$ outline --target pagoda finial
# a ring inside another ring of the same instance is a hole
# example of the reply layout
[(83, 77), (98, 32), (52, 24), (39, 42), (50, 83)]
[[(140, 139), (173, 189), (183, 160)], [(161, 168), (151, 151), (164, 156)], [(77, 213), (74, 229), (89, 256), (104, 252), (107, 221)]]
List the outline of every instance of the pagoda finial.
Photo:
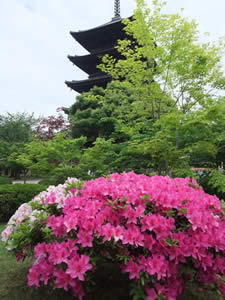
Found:
[(114, 16), (113, 20), (120, 19), (121, 18), (120, 13), (120, 0), (114, 0)]

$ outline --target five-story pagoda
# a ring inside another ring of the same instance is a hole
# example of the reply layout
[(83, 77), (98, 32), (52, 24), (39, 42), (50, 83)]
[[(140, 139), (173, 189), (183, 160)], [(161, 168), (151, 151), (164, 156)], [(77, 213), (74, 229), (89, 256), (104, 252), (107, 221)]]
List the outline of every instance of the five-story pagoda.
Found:
[(102, 57), (106, 54), (112, 55), (115, 57), (119, 57), (115, 49), (118, 40), (125, 38), (125, 33), (123, 29), (124, 26), (121, 21), (122, 21), (120, 14), (120, 0), (115, 0), (115, 7), (114, 16), (111, 21), (101, 26), (86, 30), (82, 31), (74, 32), (70, 32), (73, 38), (89, 52), (89, 54), (81, 56), (67, 56), (71, 62), (89, 75), (87, 79), (81, 80), (65, 81), (66, 85), (75, 91), (79, 93), (86, 92), (90, 90), (93, 86), (97, 86), (105, 88), (107, 83), (111, 81), (111, 76), (103, 72), (99, 69), (97, 67), (101, 62)]

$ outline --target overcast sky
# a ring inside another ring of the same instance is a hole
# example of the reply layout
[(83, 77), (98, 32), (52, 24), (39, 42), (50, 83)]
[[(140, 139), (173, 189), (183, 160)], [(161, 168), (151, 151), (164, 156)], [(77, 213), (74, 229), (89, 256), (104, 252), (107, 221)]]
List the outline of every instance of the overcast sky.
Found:
[[(64, 82), (66, 80), (74, 80), (85, 79), (86, 75), (76, 67), (67, 59), (67, 55), (84, 54), (84, 50), (75, 41), (70, 35), (68, 31), (77, 31), (94, 27), (110, 21), (113, 16), (114, 0), (0, 0), (0, 114), (7, 112), (35, 112), (35, 116), (56, 114), (56, 109), (61, 106), (68, 107), (74, 104), (76, 93), (68, 89)], [(201, 32), (211, 32), (210, 40), (214, 40), (220, 36), (225, 35), (225, 0), (168, 0), (167, 11), (176, 13), (181, 8), (185, 9), (184, 14), (196, 19), (199, 24)], [(121, 0), (121, 13), (122, 17), (130, 16), (135, 7), (135, 0)], [(151, 0), (145, 0), (150, 5)]]

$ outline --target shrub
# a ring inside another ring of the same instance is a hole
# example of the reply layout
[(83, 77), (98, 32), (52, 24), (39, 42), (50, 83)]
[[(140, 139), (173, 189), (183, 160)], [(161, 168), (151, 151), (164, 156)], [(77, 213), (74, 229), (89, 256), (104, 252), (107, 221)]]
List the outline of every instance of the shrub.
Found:
[(44, 186), (33, 184), (16, 184), (12, 185), (10, 184), (6, 184), (4, 185), (0, 185), (0, 222), (6, 222), (13, 215), (20, 205), (26, 202), (28, 202), (36, 195), (47, 188)]
[(66, 178), (76, 177), (76, 178), (78, 177), (82, 179), (90, 179), (90, 177), (86, 178), (82, 175), (86, 173), (80, 168), (81, 167), (75, 166), (72, 168), (68, 167), (62, 168), (56, 168), (54, 171), (54, 176), (53, 174), (50, 178), (50, 180), (56, 183), (54, 185), (62, 184), (68, 179)]
[(213, 192), (222, 200), (222, 199), (225, 200), (225, 174), (222, 173), (216, 170), (213, 170), (209, 178), (208, 184), (212, 191)]
[(5, 177), (1, 176), (0, 179), (0, 185), (7, 184), (12, 184), (12, 179), (8, 177)]
[(186, 167), (177, 168), (173, 169), (172, 171), (172, 175), (173, 179), (175, 177), (187, 178), (185, 177), (194, 177), (194, 173), (191, 169), (190, 167), (184, 166)]
[(197, 184), (195, 180), (157, 176), (149, 177), (132, 173), (113, 174), (106, 178), (100, 178), (82, 183), (72, 178), (64, 184), (56, 187), (49, 187), (47, 191), (40, 194), (27, 204), (23, 204), (9, 222), (8, 226), (2, 234), (2, 238), (7, 248), (14, 252), (18, 260), (34, 253), (33, 264), (29, 270), (28, 279), (28, 285), (38, 287), (42, 284), (73, 291), (74, 296), (82, 299), (84, 295), (92, 290), (94, 275), (105, 264), (119, 265), (122, 273), (127, 275), (127, 279), (131, 282), (131, 293), (134, 299), (176, 299), (182, 295), (185, 285), (191, 282), (196, 283), (202, 290), (208, 288), (216, 290), (221, 296), (225, 294), (225, 222), (224, 217), (225, 213), (218, 198), (207, 194)]
[(52, 185), (56, 185), (57, 184), (56, 181), (50, 178), (51, 179), (43, 179), (39, 181), (39, 185), (49, 186)]
[(201, 170), (195, 173), (197, 173), (195, 177), (196, 179), (206, 192), (212, 195), (216, 195), (220, 200), (225, 200), (225, 174), (217, 170), (207, 169), (199, 169)]

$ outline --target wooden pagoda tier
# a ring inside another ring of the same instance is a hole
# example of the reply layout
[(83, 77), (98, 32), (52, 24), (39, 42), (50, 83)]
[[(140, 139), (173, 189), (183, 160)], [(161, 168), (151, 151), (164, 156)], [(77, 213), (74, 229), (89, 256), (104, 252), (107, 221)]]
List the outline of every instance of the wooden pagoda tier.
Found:
[(107, 54), (109, 54), (115, 57), (116, 56), (118, 57), (119, 55), (115, 48), (109, 48), (111, 49), (106, 49), (102, 51), (100, 51), (96, 54), (91, 54), (80, 56), (76, 56), (78, 55), (72, 56), (68, 55), (68, 59), (75, 65), (88, 74), (90, 75), (88, 76), (95, 76), (95, 74), (103, 74), (103, 73), (97, 66), (102, 63), (102, 57)]
[(92, 88), (95, 86), (106, 88), (107, 84), (112, 80), (111, 76), (106, 74), (103, 74), (103, 75), (92, 77), (85, 80), (81, 80), (77, 81), (73, 80), (74, 81), (67, 81), (65, 82), (68, 87), (79, 93), (87, 92)]
[(81, 56), (68, 56), (69, 60), (75, 65), (88, 74), (88, 78), (84, 80), (80, 80), (66, 81), (66, 85), (75, 91), (79, 93), (86, 92), (90, 90), (93, 86), (97, 86), (105, 88), (107, 83), (111, 81), (111, 76), (102, 72), (97, 67), (101, 62), (102, 57), (106, 54), (111, 55), (118, 59), (121, 58), (117, 52), (115, 48), (119, 39), (124, 39), (126, 36), (124, 29), (123, 31), (124, 26), (120, 17), (112, 18), (112, 21), (101, 26), (97, 27), (87, 30), (75, 32), (70, 32), (73, 38), (89, 52), (89, 54)]
[(109, 22), (100, 26), (87, 30), (75, 32), (70, 32), (70, 33), (74, 39), (88, 51), (91, 53), (95, 53), (105, 49), (116, 45), (118, 39), (122, 39), (125, 37), (125, 33), (123, 30), (124, 26), (121, 21), (123, 20), (120, 18), (116, 18), (118, 19), (113, 19)]

